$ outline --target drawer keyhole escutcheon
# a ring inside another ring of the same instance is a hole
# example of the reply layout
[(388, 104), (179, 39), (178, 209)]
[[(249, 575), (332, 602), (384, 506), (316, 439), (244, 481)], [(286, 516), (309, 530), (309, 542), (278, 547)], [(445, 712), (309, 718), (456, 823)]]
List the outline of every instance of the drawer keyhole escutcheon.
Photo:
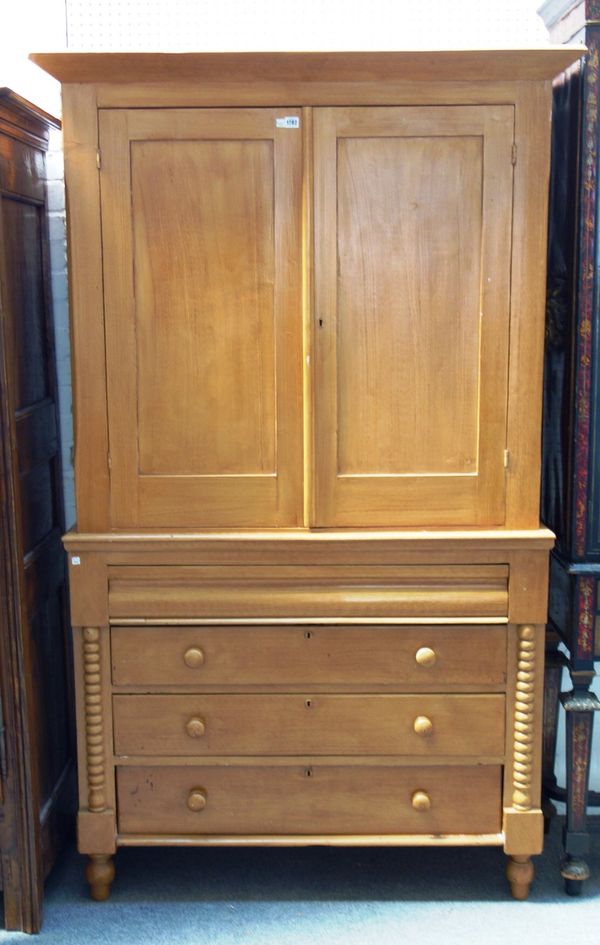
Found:
[(415, 654), (415, 659), (418, 664), (424, 667), (431, 667), (437, 662), (437, 655), (434, 650), (429, 647), (420, 647)]
[(192, 738), (198, 738), (204, 736), (206, 727), (205, 722), (202, 718), (194, 717), (189, 719), (186, 725), (186, 733)]
[(416, 790), (412, 796), (411, 801), (413, 809), (419, 812), (423, 812), (428, 811), (431, 807), (431, 801), (429, 796), (424, 790)]
[(414, 731), (418, 736), (428, 736), (432, 734), (433, 730), (433, 723), (429, 717), (420, 715), (415, 718), (413, 725)]
[(190, 647), (184, 654), (183, 659), (186, 665), (190, 668), (198, 668), (203, 664), (205, 659), (203, 650), (199, 647), (195, 646), (196, 647)]
[(203, 810), (206, 806), (207, 802), (207, 795), (203, 788), (196, 788), (191, 790), (187, 800), (187, 805), (190, 810), (196, 812)]

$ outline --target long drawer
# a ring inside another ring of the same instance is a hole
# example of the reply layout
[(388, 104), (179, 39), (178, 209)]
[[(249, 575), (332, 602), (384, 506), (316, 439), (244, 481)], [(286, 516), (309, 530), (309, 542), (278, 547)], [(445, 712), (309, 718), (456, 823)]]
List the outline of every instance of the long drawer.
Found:
[(113, 702), (115, 750), (118, 755), (181, 756), (228, 755), (348, 755), (409, 754), (416, 757), (439, 755), (461, 756), (502, 755), (504, 751), (504, 695), (330, 695), (326, 694), (270, 695), (190, 695), (116, 695)]
[(121, 834), (167, 835), (254, 834), (277, 835), (317, 834), (474, 834), (499, 832), (501, 816), (501, 766), (455, 767), (359, 767), (316, 766), (306, 768), (298, 766), (258, 767), (121, 767), (117, 769), (118, 827)]
[(109, 615), (116, 623), (121, 618), (189, 618), (196, 615), (204, 618), (295, 617), (373, 618), (426, 616), (433, 617), (506, 617), (508, 613), (508, 566), (497, 564), (439, 565), (287, 565), (279, 563), (274, 565), (150, 566), (119, 566), (111, 568), (109, 580)]
[(176, 686), (315, 685), (380, 686), (470, 684), (503, 686), (506, 678), (506, 628), (500, 625), (482, 626), (295, 626), (204, 626), (188, 627), (158, 626), (152, 627), (114, 626), (111, 633), (113, 683), (118, 686)]

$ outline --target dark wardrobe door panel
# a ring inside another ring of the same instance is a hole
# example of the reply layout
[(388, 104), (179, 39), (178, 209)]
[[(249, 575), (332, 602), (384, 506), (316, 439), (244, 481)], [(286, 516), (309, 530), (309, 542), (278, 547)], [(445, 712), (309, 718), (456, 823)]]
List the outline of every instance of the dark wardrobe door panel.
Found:
[(579, 154), (578, 145), (581, 103), (581, 76), (573, 72), (568, 82), (556, 87), (553, 98), (552, 170), (550, 186), (547, 301), (544, 365), (544, 393), (541, 514), (543, 521), (557, 534), (557, 547), (568, 553), (571, 539), (570, 513), (572, 500), (569, 452), (571, 448), (570, 416), (573, 380), (573, 355), (576, 291), (575, 287), (578, 165)]
[(7, 308), (15, 313), (13, 325), (14, 361), (14, 410), (19, 411), (43, 400), (50, 393), (49, 366), (47, 362), (48, 342), (46, 335), (46, 318), (44, 292), (41, 227), (43, 208), (26, 200), (4, 196), (2, 211), (3, 218), (6, 283), (5, 302)]
[(3, 330), (0, 338), (2, 433), (2, 594), (8, 608), (5, 621), (8, 628), (0, 653), (2, 697), (7, 739), (2, 785), (0, 839), (6, 927), (34, 932), (40, 927), (43, 882), (56, 857), (67, 828), (74, 767), (71, 730), (70, 683), (65, 562), (60, 539), (64, 530), (52, 321), (47, 280), (44, 158), (48, 134), (47, 118), (30, 109), (17, 97), (0, 93), (0, 269)]

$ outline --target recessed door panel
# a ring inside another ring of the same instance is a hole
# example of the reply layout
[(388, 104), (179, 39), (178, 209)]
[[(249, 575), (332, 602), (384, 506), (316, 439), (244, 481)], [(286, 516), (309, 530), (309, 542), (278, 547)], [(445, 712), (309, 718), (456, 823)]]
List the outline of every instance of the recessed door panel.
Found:
[(141, 475), (204, 475), (276, 473), (274, 305), (273, 141), (221, 141), (133, 142), (131, 150), (132, 207), (135, 269), (134, 286), (137, 304), (138, 408), (139, 417), (138, 444)]

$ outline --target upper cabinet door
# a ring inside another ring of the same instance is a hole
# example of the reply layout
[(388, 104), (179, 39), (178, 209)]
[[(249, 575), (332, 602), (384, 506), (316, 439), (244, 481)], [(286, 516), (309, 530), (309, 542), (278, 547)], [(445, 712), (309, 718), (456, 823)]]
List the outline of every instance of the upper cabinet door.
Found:
[(512, 106), (324, 108), (315, 110), (315, 365), (314, 434), (315, 492), (312, 524), (319, 526), (393, 526), (500, 525), (505, 519), (505, 469), (512, 195), (512, 153), (514, 114)]
[(100, 119), (102, 240), (103, 244), (112, 527), (229, 527), (292, 526), (301, 524), (303, 512), (301, 258), (302, 131), (276, 125), (276, 119), (294, 112), (271, 109), (102, 110)]

